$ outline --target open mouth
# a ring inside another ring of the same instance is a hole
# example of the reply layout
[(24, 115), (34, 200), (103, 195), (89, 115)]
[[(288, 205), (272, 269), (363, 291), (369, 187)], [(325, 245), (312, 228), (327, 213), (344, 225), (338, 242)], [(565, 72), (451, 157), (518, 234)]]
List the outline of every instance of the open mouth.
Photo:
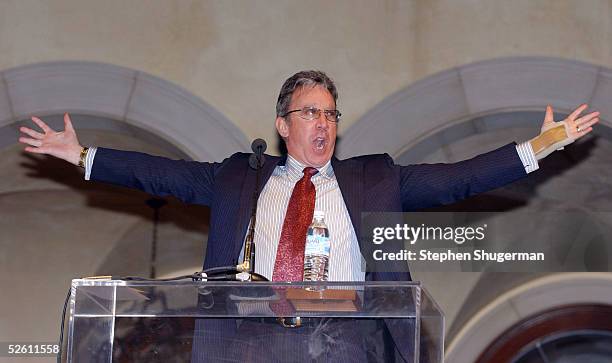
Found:
[(314, 145), (314, 149), (317, 151), (322, 151), (324, 150), (327, 143), (327, 139), (324, 137), (320, 136), (315, 138), (313, 143)]

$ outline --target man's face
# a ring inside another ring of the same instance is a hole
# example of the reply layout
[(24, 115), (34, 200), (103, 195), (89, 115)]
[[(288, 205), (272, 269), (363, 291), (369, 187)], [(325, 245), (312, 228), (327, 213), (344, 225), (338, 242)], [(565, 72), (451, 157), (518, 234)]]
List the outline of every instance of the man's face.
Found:
[[(324, 165), (331, 159), (335, 146), (337, 127), (336, 123), (328, 121), (322, 111), (318, 118), (310, 121), (300, 118), (300, 112), (295, 112), (284, 117), (276, 117), (276, 127), (279, 133), (285, 140), (288, 152), (291, 156), (304, 165), (318, 168)], [(328, 90), (321, 86), (311, 87), (307, 86), (294, 91), (290, 103), (289, 110), (301, 109), (305, 107), (314, 107), (323, 110), (335, 110), (335, 103), (333, 97)]]

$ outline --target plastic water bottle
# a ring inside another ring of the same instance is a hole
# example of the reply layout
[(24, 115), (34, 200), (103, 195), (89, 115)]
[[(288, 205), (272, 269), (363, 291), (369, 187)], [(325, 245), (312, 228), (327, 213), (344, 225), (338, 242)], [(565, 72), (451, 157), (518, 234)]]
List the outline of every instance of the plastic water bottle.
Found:
[(329, 231), (324, 219), (324, 212), (315, 210), (312, 224), (309, 226), (306, 238), (304, 265), (304, 272), (303, 281), (327, 281), (328, 277), (328, 263), (330, 252), (330, 242)]

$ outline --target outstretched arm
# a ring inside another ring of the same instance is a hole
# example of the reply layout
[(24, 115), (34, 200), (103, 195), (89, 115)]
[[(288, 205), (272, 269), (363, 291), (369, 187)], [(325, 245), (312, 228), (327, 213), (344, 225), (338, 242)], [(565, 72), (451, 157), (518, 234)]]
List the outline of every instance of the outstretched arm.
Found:
[[(401, 166), (401, 187), (403, 210), (412, 210), (426, 208), (443, 204), (450, 204), (465, 198), (500, 187), (526, 176), (526, 172), (537, 169), (537, 160), (535, 168), (531, 165), (526, 165), (524, 157), (512, 143), (501, 148), (457, 163), (447, 164), (428, 164)], [(577, 108), (563, 121), (555, 122), (553, 118), (553, 111), (551, 107), (547, 107), (540, 134), (523, 145), (533, 148), (533, 155), (525, 158), (532, 161), (534, 156), (538, 160), (586, 135), (592, 131), (592, 126), (599, 122), (599, 112), (592, 112), (581, 117), (580, 114), (586, 110), (588, 106), (584, 104)]]
[(18, 141), (29, 146), (24, 149), (28, 152), (51, 155), (69, 162), (75, 165), (79, 165), (80, 156), (83, 149), (79, 142), (71, 121), (67, 112), (64, 116), (64, 131), (56, 131), (50, 128), (47, 124), (37, 117), (31, 117), (32, 121), (43, 131), (42, 133), (27, 127), (21, 127), (20, 131), (29, 137), (21, 136)]
[[(21, 143), (29, 145), (24, 149), (28, 152), (51, 155), (67, 161), (75, 165), (79, 165), (86, 169), (85, 178), (93, 180), (141, 190), (155, 195), (162, 196), (172, 195), (188, 203), (210, 205), (212, 199), (215, 174), (221, 164), (178, 160), (171, 160), (166, 158), (153, 156), (137, 152), (115, 150), (103, 148), (92, 148), (88, 154), (79, 142), (71, 121), (69, 115), (64, 114), (64, 131), (55, 131), (37, 117), (32, 117), (32, 121), (41, 128), (42, 132), (21, 126), (20, 131), (29, 137), (22, 136), (18, 139)], [(80, 165), (81, 157), (85, 160)]]

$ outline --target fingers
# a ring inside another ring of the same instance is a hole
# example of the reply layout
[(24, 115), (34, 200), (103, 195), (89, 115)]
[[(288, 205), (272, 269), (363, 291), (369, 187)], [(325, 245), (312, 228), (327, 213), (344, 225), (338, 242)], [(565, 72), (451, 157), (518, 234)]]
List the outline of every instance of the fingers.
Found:
[(27, 152), (40, 154), (44, 154), (47, 152), (41, 148), (31, 147), (26, 147), (24, 150)]
[(580, 112), (576, 113), (579, 109), (586, 109), (586, 105), (582, 105), (568, 116), (569, 123), (576, 129), (575, 134), (575, 138), (579, 138), (589, 133), (593, 130), (592, 126), (599, 122), (599, 118), (600, 112), (595, 111), (574, 120), (572, 117), (573, 115), (577, 116)]
[(581, 131), (584, 130), (591, 128), (592, 130), (592, 126), (598, 122), (599, 122), (599, 118), (594, 118), (587, 121), (576, 125), (577, 130), (579, 128)]
[(579, 118), (574, 121), (577, 126), (581, 126), (582, 128), (582, 125), (596, 118), (600, 115), (600, 112), (595, 111)]
[(25, 134), (35, 139), (41, 139), (45, 137), (45, 135), (38, 132), (29, 128), (25, 127), (20, 127), (20, 131)]
[(575, 131), (573, 132), (574, 136), (573, 137), (577, 139), (586, 135), (593, 130), (592, 126), (599, 122), (599, 112), (593, 112), (578, 119), (574, 123), (575, 127)]
[(586, 104), (582, 104), (571, 113), (567, 118), (568, 119), (574, 121), (580, 114), (581, 113), (588, 108), (588, 105)]
[(45, 123), (39, 118), (37, 117), (31, 117), (32, 121), (38, 125), (44, 132), (45, 133), (52, 132), (53, 130)]
[(42, 146), (42, 141), (40, 140), (34, 139), (32, 138), (20, 137), (19, 140), (20, 143), (26, 144), (32, 146), (38, 147)]

